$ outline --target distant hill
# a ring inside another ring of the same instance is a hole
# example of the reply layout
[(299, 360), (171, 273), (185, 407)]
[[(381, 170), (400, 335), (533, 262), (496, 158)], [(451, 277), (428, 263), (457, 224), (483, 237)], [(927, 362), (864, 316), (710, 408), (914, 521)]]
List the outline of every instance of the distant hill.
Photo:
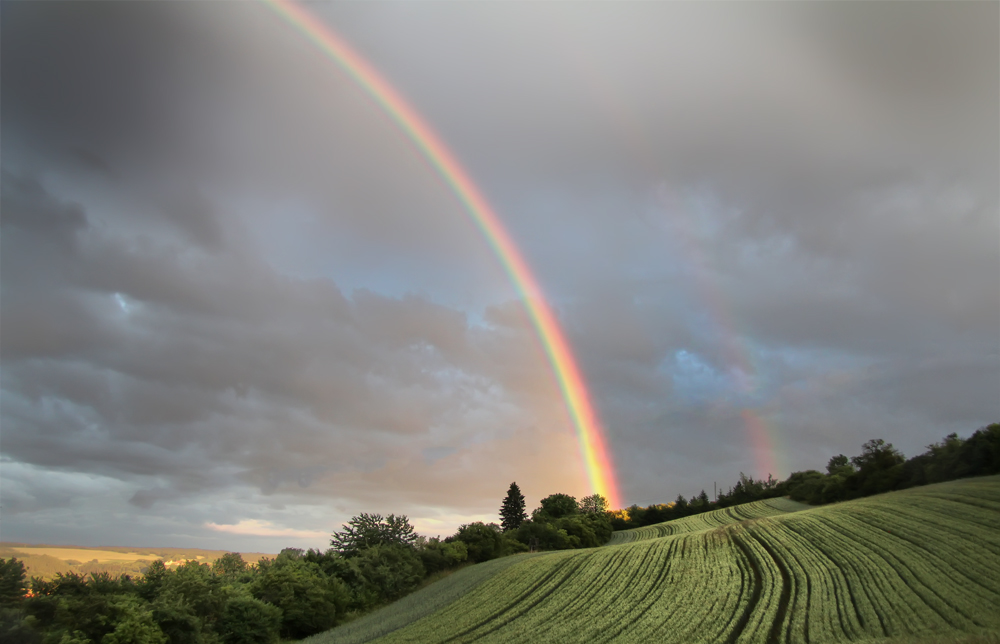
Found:
[[(187, 548), (152, 548), (109, 546), (90, 547), (69, 545), (55, 545), (0, 542), (0, 558), (14, 557), (25, 563), (28, 576), (50, 579), (57, 573), (74, 572), (84, 574), (95, 572), (107, 572), (114, 575), (123, 574), (139, 575), (143, 573), (151, 562), (158, 559), (163, 560), (168, 567), (173, 568), (188, 560), (210, 563), (230, 551)], [(240, 553), (247, 562), (254, 563), (263, 558), (273, 558), (277, 554), (255, 553)]]
[(818, 507), (771, 499), (622, 533), (602, 548), (513, 556), (464, 569), (385, 608), (306, 640), (307, 644), (344, 644), (412, 642), (654, 642), (695, 644), (699, 642), (817, 644), (825, 642), (996, 643), (1000, 637), (1000, 475), (930, 485)]

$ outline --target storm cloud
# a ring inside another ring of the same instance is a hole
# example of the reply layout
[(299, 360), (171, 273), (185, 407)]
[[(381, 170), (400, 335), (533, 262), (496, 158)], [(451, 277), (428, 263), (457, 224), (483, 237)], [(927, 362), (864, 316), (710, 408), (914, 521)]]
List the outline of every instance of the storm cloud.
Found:
[[(590, 493), (558, 386), (515, 289), (461, 205), (406, 136), (336, 64), (264, 5), (241, 3), (52, 3), (2, 4), (2, 184), (0, 188), (0, 438), (4, 540), (89, 544), (186, 545), (252, 550), (325, 545), (322, 536), (361, 511), (407, 513), (427, 534), (446, 534), (471, 519), (493, 520), (506, 486), (516, 479), (532, 503), (551, 492)], [(997, 3), (609, 4), (318, 3), (307, 6), (370, 60), (442, 136), (495, 207), (537, 275), (570, 340), (608, 435), (625, 504), (661, 502), (732, 482), (739, 473), (785, 477), (881, 436), (911, 455), (949, 432), (968, 433), (1000, 418), (1000, 15)], [(752, 443), (744, 421), (749, 409), (764, 423), (768, 444)]]

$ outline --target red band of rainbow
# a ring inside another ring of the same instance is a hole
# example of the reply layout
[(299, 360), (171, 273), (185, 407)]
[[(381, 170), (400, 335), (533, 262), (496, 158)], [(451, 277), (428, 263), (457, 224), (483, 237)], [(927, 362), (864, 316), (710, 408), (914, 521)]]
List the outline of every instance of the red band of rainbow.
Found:
[(263, 0), (266, 5), (315, 44), (375, 100), (382, 109), (410, 139), (454, 193), (483, 235), (502, 265), (512, 283), (519, 292), (557, 380), (577, 435), (580, 451), (591, 489), (607, 498), (611, 508), (619, 508), (620, 501), (611, 456), (580, 371), (566, 338), (530, 269), (496, 214), (451, 152), (420, 116), (374, 68), (326, 25), (292, 0)]

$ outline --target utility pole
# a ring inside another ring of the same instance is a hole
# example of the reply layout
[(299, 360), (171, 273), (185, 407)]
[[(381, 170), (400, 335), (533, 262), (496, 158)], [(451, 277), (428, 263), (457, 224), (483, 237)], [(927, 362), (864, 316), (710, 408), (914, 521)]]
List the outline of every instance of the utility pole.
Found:
[(717, 482), (713, 481), (713, 489), (714, 501), (717, 502)]

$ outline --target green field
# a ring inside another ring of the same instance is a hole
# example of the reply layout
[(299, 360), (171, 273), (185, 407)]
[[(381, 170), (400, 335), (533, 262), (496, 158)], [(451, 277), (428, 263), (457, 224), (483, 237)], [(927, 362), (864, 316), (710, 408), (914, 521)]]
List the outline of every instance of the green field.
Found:
[(685, 518), (629, 530), (615, 532), (607, 545), (615, 545), (714, 528), (747, 520), (775, 516), (810, 508), (811, 506), (783, 498), (776, 498), (759, 501), (713, 511)]
[(996, 642), (1000, 619), (1000, 476), (937, 484), (823, 507), (810, 507), (774, 499), (617, 534), (607, 547), (512, 557), (465, 569), (404, 600), (355, 622), (310, 638), (310, 644), (345, 642), (710, 642), (811, 643), (851, 641), (934, 642)]

